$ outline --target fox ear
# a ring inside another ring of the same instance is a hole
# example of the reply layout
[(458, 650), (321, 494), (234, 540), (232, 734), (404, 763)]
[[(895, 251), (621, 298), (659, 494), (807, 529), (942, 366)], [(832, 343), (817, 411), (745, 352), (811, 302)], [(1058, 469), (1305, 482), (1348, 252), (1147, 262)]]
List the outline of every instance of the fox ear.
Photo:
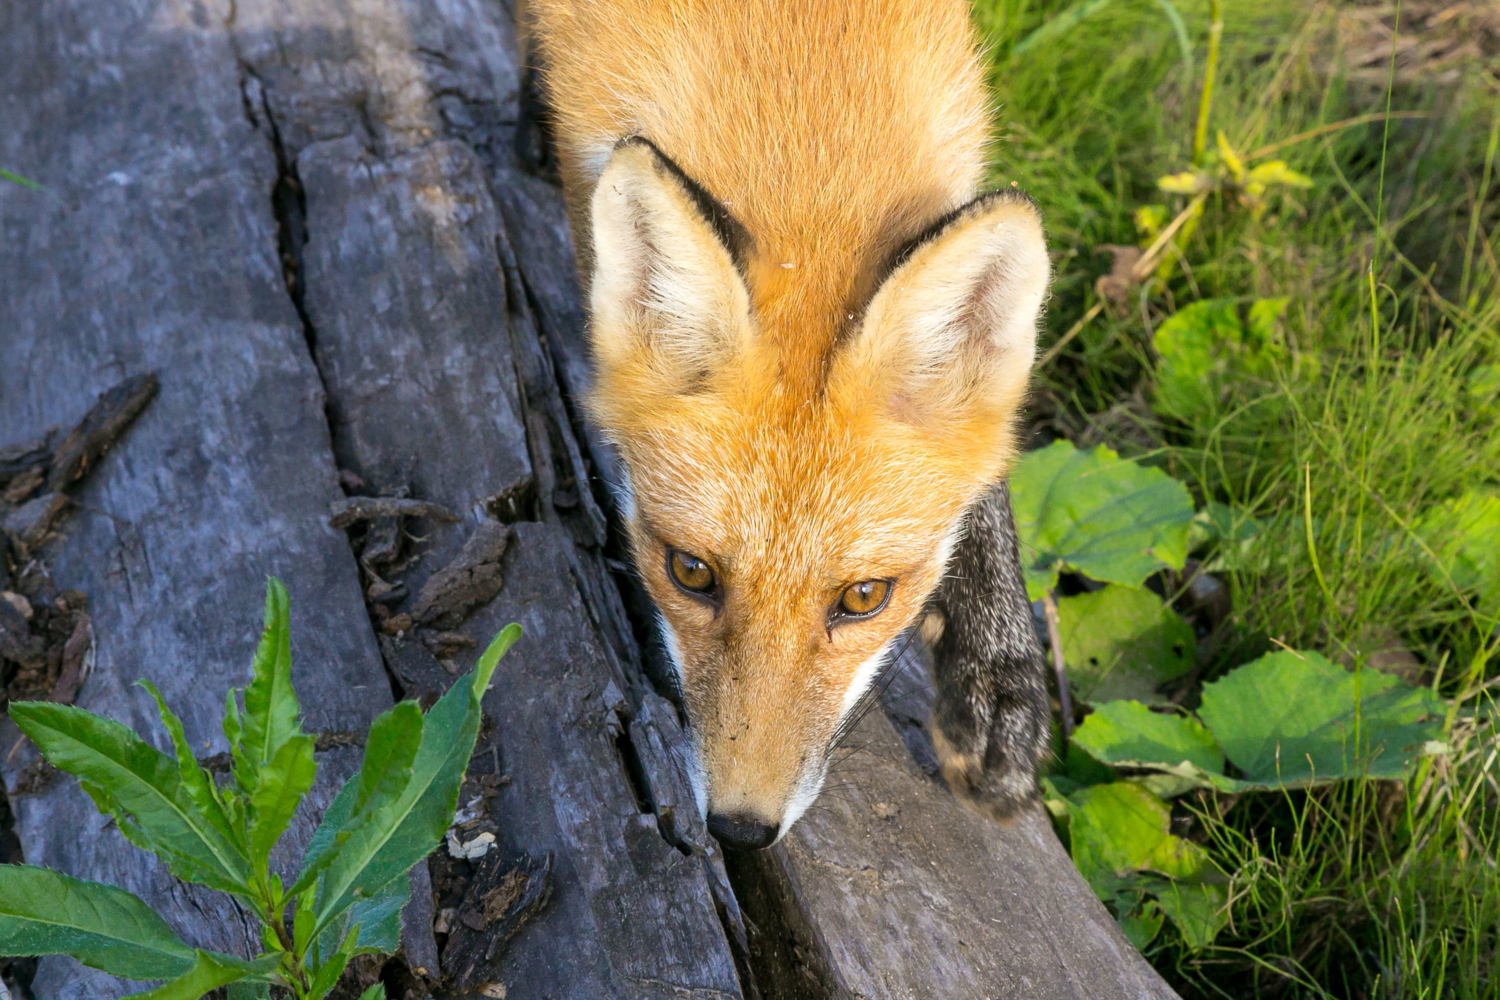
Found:
[(591, 297), (593, 341), (597, 361), (605, 371), (644, 364), (646, 374), (667, 391), (691, 392), (736, 352), (749, 323), (750, 299), (735, 257), (748, 251), (749, 235), (727, 211), (647, 140), (633, 137), (618, 144), (596, 185), (591, 203), (594, 262)]
[(931, 429), (994, 425), (996, 435), (1007, 435), (1010, 418), (1024, 397), (1035, 354), (1036, 324), (1048, 285), (1049, 265), (1040, 218), (1029, 200), (1007, 191), (978, 198), (938, 224), (906, 251), (870, 301), (860, 329), (835, 363), (834, 384), (868, 406), (870, 395), (896, 419)]

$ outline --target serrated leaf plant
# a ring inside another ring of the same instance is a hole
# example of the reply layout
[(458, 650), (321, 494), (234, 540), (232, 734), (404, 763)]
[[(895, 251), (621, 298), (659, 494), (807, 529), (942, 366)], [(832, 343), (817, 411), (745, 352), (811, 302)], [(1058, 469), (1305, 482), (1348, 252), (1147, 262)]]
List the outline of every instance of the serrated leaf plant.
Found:
[(1098, 581), (1138, 588), (1154, 571), (1182, 568), (1186, 558), (1189, 528), (1196, 514), (1187, 488), (1159, 470), (1124, 459), (1102, 444), (1086, 452), (1062, 440), (1022, 456), (1011, 473), (1010, 480), (1028, 597), (1036, 601), (1056, 586), (1059, 572), (1076, 571)]
[[(251, 959), (194, 948), (181, 940), (144, 901), (124, 890), (31, 865), (0, 865), (0, 956), (62, 954), (123, 979), (167, 982), (134, 997), (156, 1000), (193, 1000), (227, 985), (233, 998), (269, 997), (271, 984), (282, 986), (298, 1000), (320, 1000), (334, 987), (351, 957), (394, 952), (400, 943), (400, 913), (410, 894), (406, 874), (438, 844), (454, 813), (461, 782), (481, 723), (480, 701), (500, 659), (521, 634), (519, 625), (509, 625), (494, 638), (471, 674), (455, 683), (425, 715), (413, 701), (401, 702), (372, 723), (361, 766), (334, 798), (306, 850), (299, 873), (288, 888), (270, 865), (269, 857), (316, 778), (315, 737), (301, 730), (299, 705), (292, 681), (287, 589), (274, 578), (268, 582), (264, 627), (241, 708), (238, 690), (229, 691), (222, 725), (234, 764), (226, 781), (219, 782), (196, 762), (180, 721), (150, 681), (139, 682), (155, 699), (176, 755), (163, 754), (122, 724), (75, 707), (43, 702), (11, 702), (9, 715), (52, 764), (79, 777), (83, 789), (134, 845), (157, 854), (178, 878), (230, 894), (259, 919), (265, 951)], [(375, 985), (360, 1000), (384, 998), (383, 986)]]

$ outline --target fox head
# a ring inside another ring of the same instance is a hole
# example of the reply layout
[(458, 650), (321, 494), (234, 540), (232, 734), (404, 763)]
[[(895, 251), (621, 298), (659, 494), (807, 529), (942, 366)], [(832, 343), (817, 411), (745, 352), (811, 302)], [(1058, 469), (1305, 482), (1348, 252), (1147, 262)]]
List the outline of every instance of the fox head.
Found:
[(697, 802), (715, 833), (733, 846), (762, 847), (777, 839), (817, 797), (834, 745), (898, 637), (914, 623), (944, 572), (967, 506), (1004, 474), (1014, 448), (1011, 426), (1026, 393), (1049, 268), (1040, 221), (1029, 201), (1009, 192), (980, 197), (952, 213), (902, 251), (862, 307), (833, 303), (847, 319), (810, 381), (789, 368), (784, 344), (799, 331), (776, 329), (775, 286), (755, 254), (753, 235), (648, 142), (636, 138), (617, 145), (592, 194), (591, 330), (596, 372), (590, 413), (618, 449), (625, 471), (621, 508), (638, 569), (657, 608), (688, 718)]

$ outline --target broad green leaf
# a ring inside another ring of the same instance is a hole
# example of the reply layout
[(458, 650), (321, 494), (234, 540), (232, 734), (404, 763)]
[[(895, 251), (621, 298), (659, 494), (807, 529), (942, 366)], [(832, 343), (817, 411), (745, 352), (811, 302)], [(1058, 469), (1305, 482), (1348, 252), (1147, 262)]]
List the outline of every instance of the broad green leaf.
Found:
[[(1106, 784), (1117, 780), (1117, 773), (1113, 767), (1099, 760), (1084, 750), (1073, 740), (1068, 740), (1063, 753), (1063, 775), (1077, 787), (1101, 784)], [(1055, 734), (1060, 738), (1060, 732)]]
[(1393, 676), (1368, 669), (1351, 673), (1315, 652), (1283, 651), (1269, 654), (1204, 687), (1199, 714), (1230, 761), (1243, 771), (1246, 782), (1261, 787), (1299, 785), (1360, 775), (1382, 778), (1404, 778), (1409, 763), (1422, 752), (1423, 743), (1439, 736), (1444, 705), (1430, 690), (1408, 686)]
[(1212, 944), (1220, 930), (1229, 923), (1228, 894), (1225, 886), (1218, 884), (1194, 884), (1162, 879), (1145, 879), (1142, 884), (1156, 895), (1156, 899), (1163, 912), (1173, 920), (1189, 949), (1200, 950)]
[(1038, 599), (1056, 584), (1057, 574), (1064, 569), (1076, 570), (1096, 580), (1138, 587), (1150, 574), (1164, 568), (1180, 569), (1185, 562), (1188, 527), (1195, 514), (1186, 488), (1160, 471), (1123, 460), (1105, 446), (1082, 452), (1063, 440), (1023, 456), (1012, 472), (1010, 482), (1029, 597)]
[(1270, 378), (1275, 362), (1284, 354), (1275, 338), (1275, 320), (1285, 308), (1286, 299), (1266, 300), (1251, 306), (1249, 325), (1242, 323), (1235, 300), (1217, 299), (1189, 304), (1157, 327), (1152, 340), (1159, 359), (1153, 403), (1156, 413), (1198, 425), (1213, 424), (1230, 401), (1229, 397), (1246, 398), (1247, 388)]
[(270, 1000), (270, 983), (242, 981), (228, 985), (227, 1000)]
[(1418, 531), (1435, 557), (1436, 563), (1429, 562), (1432, 575), (1442, 583), (1450, 582), (1461, 590), (1474, 592), (1478, 596), (1481, 610), (1489, 615), (1500, 611), (1500, 492), (1489, 490), (1473, 490), (1430, 511), (1418, 526)]
[(367, 898), (362, 898), (353, 904), (347, 912), (350, 927), (358, 925), (360, 929), (354, 954), (393, 954), (401, 945), (401, 911), (410, 899), (410, 880), (404, 873), (390, 881), (379, 893)]
[(237, 701), (238, 689), (232, 688), (226, 693), (226, 707), (222, 722), (222, 728), (232, 753), (238, 755), (241, 750), (242, 722)]
[(136, 683), (147, 690), (156, 702), (160, 717), (172, 740), (182, 786), (210, 824), (229, 842), (234, 843), (236, 839), (230, 820), (224, 809), (211, 778), (198, 764), (179, 718), (171, 711), (160, 692), (151, 681), (143, 679)]
[(1277, 298), (1256, 300), (1248, 307), (1246, 327), (1257, 343), (1262, 345), (1270, 343), (1275, 335), (1277, 325), (1284, 315), (1290, 300), (1286, 296)]
[[(348, 840), (350, 835), (346, 827), (351, 826), (352, 806), (358, 791), (357, 779), (351, 778), (345, 782), (327, 809), (304, 854), (302, 871), (287, 894), (301, 898), (313, 888), (324, 871), (333, 860), (342, 844)], [(311, 934), (312, 923), (308, 923), (306, 933)]]
[(360, 896), (372, 896), (425, 857), (440, 840), (453, 815), (462, 778), (475, 743), (481, 716), (480, 701), (500, 658), (519, 637), (521, 627), (513, 624), (503, 629), (480, 658), (471, 678), (458, 680), (427, 714), (408, 782), (397, 797), (384, 799), (377, 795), (349, 819), (334, 839), (339, 845), (321, 876), (318, 897), (318, 927), (322, 928)]
[(358, 779), (357, 789), (351, 807), (357, 813), (377, 796), (391, 797), (398, 796), (409, 779), (411, 767), (421, 741), (424, 722), (420, 707), (415, 701), (403, 701), (378, 717), (370, 729)]
[(315, 907), (315, 890), (310, 888), (299, 893), (291, 894), (294, 901), (294, 951), (298, 954), (305, 954), (313, 940), (313, 932), (316, 920)]
[(183, 942), (145, 902), (123, 889), (81, 880), (49, 869), (24, 865), (0, 865), (0, 956), (26, 956), (50, 954), (68, 955), (88, 966), (128, 979), (145, 980), (169, 979), (185, 974), (195, 963), (195, 950)]
[[(1177, 923), (1193, 947), (1202, 947), (1203, 936), (1211, 943), (1225, 896), (1223, 875), (1200, 846), (1170, 834), (1170, 815), (1165, 803), (1135, 783), (1116, 783), (1083, 789), (1073, 795), (1070, 810), (1071, 852), (1076, 864), (1097, 895), (1128, 913), (1136, 909), (1142, 890), (1154, 894), (1165, 913)], [(1144, 872), (1166, 875), (1166, 879), (1139, 874)]]
[[(129, 995), (132, 1000), (198, 1000), (212, 990), (244, 979), (252, 973), (248, 963), (219, 954), (200, 950), (196, 950), (196, 960), (191, 969), (180, 977), (151, 990)], [(276, 967), (273, 960), (264, 970), (269, 971)]]
[(1164, 914), (1154, 900), (1146, 900), (1138, 910), (1117, 917), (1117, 922), (1128, 940), (1137, 950), (1142, 951), (1156, 938), (1164, 921)]
[(1151, 712), (1145, 705), (1132, 701), (1118, 701), (1098, 705), (1074, 734), (1073, 741), (1097, 759), (1117, 767), (1153, 768), (1167, 771), (1186, 764), (1189, 774), (1202, 773), (1204, 786), (1213, 785), (1213, 776), (1221, 776), (1225, 759), (1213, 737), (1201, 723), (1189, 717)]
[(1112, 585), (1097, 591), (1058, 600), (1059, 631), (1069, 679), (1083, 701), (1096, 702), (1124, 699), (1157, 702), (1156, 689), (1164, 682), (1189, 672), (1196, 661), (1196, 640), (1191, 626), (1150, 590)]
[(1073, 857), (1081, 873), (1101, 898), (1108, 900), (1123, 886), (1126, 879), (1139, 871), (1152, 871), (1177, 879), (1203, 881), (1218, 873), (1201, 846), (1170, 834), (1170, 813), (1165, 803), (1135, 783), (1119, 782), (1082, 789), (1073, 795), (1069, 812)]
[(303, 797), (314, 783), (317, 767), (314, 756), (314, 738), (309, 735), (299, 735), (291, 738), (278, 749), (272, 760), (260, 767), (256, 786), (249, 799), (248, 844), (252, 861), (259, 871), (266, 863), (272, 849), (286, 829)]
[(54, 766), (78, 776), (98, 806), (118, 819), (116, 809), (128, 815), (179, 877), (225, 891), (245, 893), (247, 862), (237, 846), (206, 815), (183, 782), (178, 762), (147, 744), (126, 726), (73, 707), (43, 702), (11, 702), (9, 715)]
[(280, 580), (271, 577), (268, 581), (263, 634), (253, 661), (252, 680), (244, 692), (245, 709), (242, 721), (241, 745), (242, 761), (249, 773), (241, 775), (241, 787), (248, 791), (254, 787), (254, 775), (260, 766), (271, 761), (284, 743), (301, 733), (299, 722), (300, 709), (291, 681), (291, 663), (289, 621), (289, 597)]
[(1070, 802), (1067, 796), (1076, 790), (1077, 786), (1064, 776), (1043, 776), (1040, 780), (1043, 803), (1054, 823), (1066, 847), (1068, 843), (1067, 828), (1069, 816)]

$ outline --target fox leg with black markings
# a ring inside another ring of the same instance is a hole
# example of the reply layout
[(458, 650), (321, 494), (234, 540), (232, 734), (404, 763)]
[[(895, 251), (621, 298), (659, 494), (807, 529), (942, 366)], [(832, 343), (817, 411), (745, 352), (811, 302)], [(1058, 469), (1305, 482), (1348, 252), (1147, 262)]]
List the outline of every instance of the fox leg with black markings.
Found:
[(1019, 558), (1019, 547), (1008, 487), (1004, 483), (990, 488), (966, 514), (964, 530), (932, 602), (935, 616), (927, 637), (933, 648), (936, 693), (931, 730), (943, 776), (955, 793), (990, 815), (1003, 819), (1037, 796), (1039, 765), (1049, 752), (1050, 716), (1044, 658), (1033, 625)]

